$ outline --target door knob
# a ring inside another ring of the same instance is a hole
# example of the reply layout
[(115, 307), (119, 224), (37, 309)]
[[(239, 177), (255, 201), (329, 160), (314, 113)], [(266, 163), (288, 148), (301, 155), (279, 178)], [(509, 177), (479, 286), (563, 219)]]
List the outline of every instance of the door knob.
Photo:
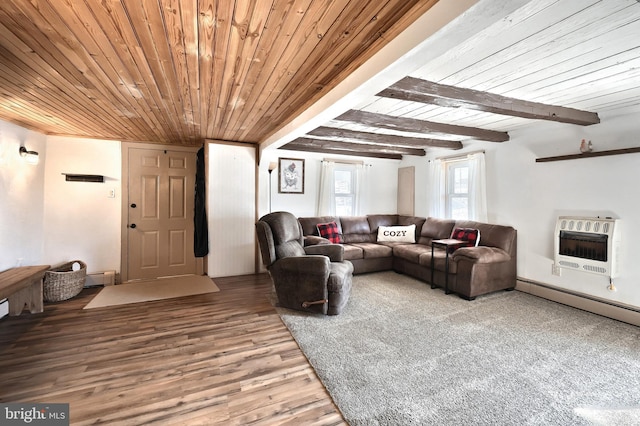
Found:
[(133, 203), (129, 206), (132, 208), (136, 208), (138, 206), (134, 203)]
[(135, 224), (131, 224), (130, 227), (131, 228), (133, 229), (136, 228), (137, 225)]

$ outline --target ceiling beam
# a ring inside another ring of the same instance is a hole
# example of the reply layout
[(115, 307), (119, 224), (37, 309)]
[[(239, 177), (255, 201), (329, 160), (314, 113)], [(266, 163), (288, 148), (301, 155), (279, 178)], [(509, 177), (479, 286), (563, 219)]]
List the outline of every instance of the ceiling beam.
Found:
[(423, 149), (392, 146), (386, 146), (360, 143), (344, 142), (320, 139), (306, 138), (299, 138), (281, 147), (282, 149), (312, 151), (338, 154), (386, 158), (399, 159), (404, 155), (425, 156), (427, 152)]
[(424, 149), (386, 145), (359, 143), (310, 138), (306, 138), (298, 138), (292, 142), (305, 145), (329, 149), (336, 149), (361, 152), (408, 155), (425, 156), (426, 152)]
[(292, 142), (280, 148), (281, 149), (286, 149), (294, 151), (299, 151), (331, 154), (352, 156), (363, 157), (369, 157), (385, 159), (401, 160), (403, 155), (397, 154), (383, 154), (369, 153), (363, 152), (361, 153), (330, 149), (315, 148), (304, 145), (299, 146)]
[(402, 117), (398, 117), (358, 110), (351, 110), (334, 119), (336, 120), (352, 122), (369, 126), (407, 132), (418, 133), (429, 133), (452, 134), (466, 136), (476, 139), (494, 142), (503, 142), (509, 140), (509, 135), (505, 132), (496, 131), (464, 126), (454, 125)]
[(456, 141), (426, 138), (410, 137), (367, 132), (356, 131), (342, 128), (324, 127), (318, 127), (307, 134), (307, 135), (328, 138), (333, 140), (352, 141), (360, 141), (374, 144), (389, 145), (412, 147), (433, 147), (453, 149), (461, 149), (463, 146), (460, 141)]
[(299, 151), (331, 154), (351, 156), (362, 157), (368, 157), (384, 159), (402, 160), (402, 154), (385, 154), (379, 153), (357, 152), (353, 152), (336, 149), (322, 148), (317, 148), (305, 145), (299, 145), (294, 142), (290, 142), (290, 143), (280, 148), (295, 151)]
[(379, 92), (377, 96), (441, 106), (451, 108), (463, 108), (504, 115), (532, 119), (546, 120), (586, 126), (599, 123), (600, 119), (596, 113), (558, 106), (522, 100), (485, 92), (440, 84), (412, 77), (405, 77), (390, 87)]

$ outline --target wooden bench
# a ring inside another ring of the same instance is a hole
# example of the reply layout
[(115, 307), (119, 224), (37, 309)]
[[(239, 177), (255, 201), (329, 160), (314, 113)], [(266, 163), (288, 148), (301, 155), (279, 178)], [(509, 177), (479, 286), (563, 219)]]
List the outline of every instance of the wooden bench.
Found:
[(20, 315), (26, 305), (31, 313), (38, 313), (43, 312), (43, 285), (42, 281), (45, 273), (50, 267), (50, 265), (41, 265), (37, 266), (28, 266), (9, 269), (0, 273), (0, 300), (4, 299), (8, 299), (9, 305), (9, 315), (14, 316)]

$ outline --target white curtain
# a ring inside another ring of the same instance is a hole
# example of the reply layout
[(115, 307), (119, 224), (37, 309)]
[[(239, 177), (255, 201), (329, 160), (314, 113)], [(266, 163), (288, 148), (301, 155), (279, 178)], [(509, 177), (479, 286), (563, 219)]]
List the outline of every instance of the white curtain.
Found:
[(428, 188), (430, 188), (429, 197), (429, 216), (439, 218), (445, 218), (446, 191), (445, 188), (445, 166), (442, 160), (438, 159), (433, 159), (428, 164)]
[[(317, 211), (317, 216), (336, 216), (335, 193), (335, 171), (337, 166), (335, 162), (323, 160), (321, 168), (319, 195)], [(353, 183), (354, 198), (353, 215), (365, 215), (368, 211), (367, 197), (368, 191), (368, 183), (369, 179), (368, 172), (369, 167), (364, 164), (339, 164), (340, 170), (350, 170), (355, 174)]]
[(368, 209), (367, 200), (369, 176), (369, 166), (362, 164), (356, 164), (355, 198), (354, 215), (358, 216), (368, 213)]
[(468, 155), (469, 173), (469, 219), (482, 222), (487, 222), (486, 182), (485, 158), (484, 153), (481, 152)]
[[(469, 192), (468, 219), (487, 223), (486, 180), (485, 158), (484, 153), (480, 152), (467, 155), (467, 162), (469, 169)], [(447, 167), (446, 160), (436, 159), (429, 162), (429, 170), (428, 174), (430, 191), (429, 198), (429, 215), (433, 217), (442, 218), (446, 218), (446, 205), (447, 201), (446, 184), (446, 171)]]
[(335, 163), (330, 161), (322, 161), (318, 204), (317, 211), (317, 216), (335, 216), (334, 177)]

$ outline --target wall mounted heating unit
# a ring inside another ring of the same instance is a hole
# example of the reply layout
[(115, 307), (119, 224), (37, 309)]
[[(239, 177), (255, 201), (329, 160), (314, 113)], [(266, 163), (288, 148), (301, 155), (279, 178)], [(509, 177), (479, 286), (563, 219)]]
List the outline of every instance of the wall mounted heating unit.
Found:
[(555, 261), (556, 265), (564, 268), (593, 273), (614, 278), (619, 274), (620, 226), (619, 219), (592, 217), (560, 216), (557, 221), (555, 231)]

